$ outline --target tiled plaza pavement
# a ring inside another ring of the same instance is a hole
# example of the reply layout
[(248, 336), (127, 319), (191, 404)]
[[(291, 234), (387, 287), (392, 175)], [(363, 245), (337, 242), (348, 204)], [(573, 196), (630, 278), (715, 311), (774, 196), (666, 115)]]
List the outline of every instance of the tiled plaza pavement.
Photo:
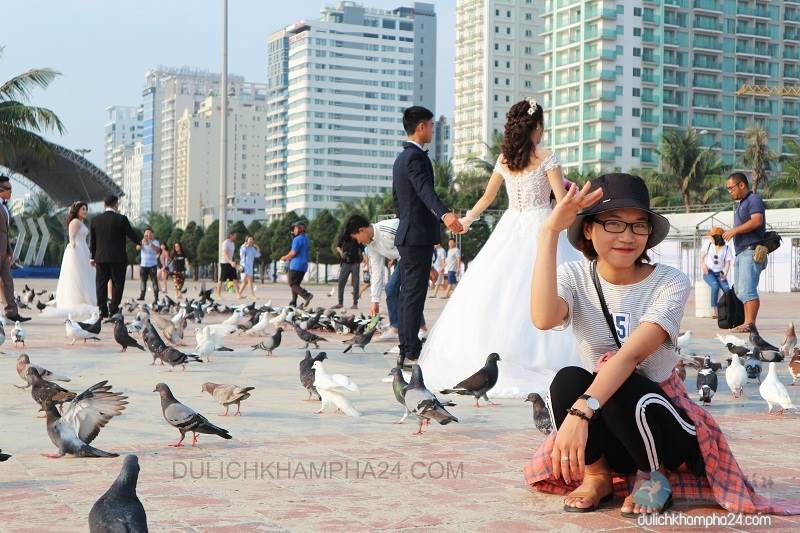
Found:
[[(416, 423), (393, 424), (401, 413), (384, 378), (394, 359), (381, 354), (387, 345), (370, 345), (367, 354), (342, 355), (340, 340), (334, 336), (322, 347), (328, 354), (327, 371), (351, 375), (362, 389), (354, 404), (365, 414), (357, 419), (331, 413), (312, 414), (319, 404), (302, 401), (307, 395), (298, 382), (297, 363), (303, 352), (293, 332), (271, 359), (249, 349), (256, 339), (232, 336), (228, 344), (236, 351), (215, 356), (210, 363), (191, 365), (186, 372), (150, 366), (150, 354), (135, 351), (119, 354), (108, 327), (102, 333), (103, 342), (68, 345), (61, 320), (40, 318), (26, 324), (28, 336), (24, 350), (35, 362), (73, 377), (69, 389), (79, 391), (104, 378), (129, 397), (129, 408), (102, 430), (94, 445), (106, 450), (139, 455), (141, 466), (138, 491), (153, 531), (347, 531), (376, 530), (496, 531), (592, 531), (637, 528), (635, 521), (619, 517), (618, 506), (587, 515), (563, 514), (561, 498), (532, 493), (524, 486), (521, 468), (544, 437), (532, 427), (530, 405), (519, 400), (500, 400), (500, 407), (476, 409), (463, 397), (452, 410), (461, 423), (431, 427), (423, 437), (412, 436)], [(0, 402), (3, 408), (0, 448), (15, 456), (0, 466), (0, 531), (86, 531), (89, 508), (117, 476), (122, 459), (46, 459), (39, 454), (54, 451), (28, 392), (11, 386), (19, 382), (14, 369), (15, 356), (23, 351), (6, 342), (0, 361)], [(800, 477), (795, 441), (800, 435), (800, 419), (796, 413), (770, 419), (754, 385), (747, 386), (746, 399), (732, 401), (720, 374), (720, 392), (709, 409), (718, 417), (744, 470), (769, 493), (782, 497), (798, 497), (797, 481)], [(151, 392), (156, 382), (168, 382), (177, 398), (232, 432), (233, 441), (202, 434), (197, 448), (169, 448), (179, 434), (161, 418), (158, 394)], [(776, 344), (788, 319), (799, 318), (797, 295), (766, 295), (762, 305), (761, 334)], [(206, 381), (255, 386), (254, 396), (242, 404), (243, 417), (222, 417), (220, 408), (199, 386)], [(721, 359), (725, 349), (712, 337), (717, 331), (711, 319), (695, 319), (688, 307), (683, 329), (692, 329), (699, 347)], [(287, 289), (281, 284), (259, 288), (259, 302), (286, 303)], [(771, 530), (800, 531), (800, 518), (772, 517)], [(724, 514), (719, 508), (678, 503), (677, 510), (693, 515)], [(329, 287), (313, 287), (316, 305), (330, 305)], [(427, 313), (437, 316), (445, 301), (427, 299)], [(36, 287), (53, 289), (54, 282), (35, 280)], [(130, 281), (126, 297), (136, 294)], [(652, 531), (667, 531), (670, 527), (648, 527)], [(767, 529), (737, 526), (740, 531)], [(784, 364), (780, 375), (789, 382)], [(693, 371), (687, 381), (694, 384)]]

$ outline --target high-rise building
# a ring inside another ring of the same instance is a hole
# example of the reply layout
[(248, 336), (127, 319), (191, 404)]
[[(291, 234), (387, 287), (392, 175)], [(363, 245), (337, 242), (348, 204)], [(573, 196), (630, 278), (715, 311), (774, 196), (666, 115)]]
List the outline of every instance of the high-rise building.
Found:
[(456, 0), (456, 47), (453, 161), (455, 170), (460, 171), (469, 167), (468, 161), (472, 157), (483, 157), (497, 134), (502, 134), (507, 110), (513, 104), (529, 96), (537, 98), (541, 90), (542, 41), (541, 34), (543, 26), (541, 0)]
[(703, 145), (719, 147), (724, 163), (736, 167), (746, 143), (744, 133), (749, 124), (757, 124), (768, 132), (770, 147), (779, 152), (788, 150), (786, 143), (800, 132), (798, 99), (736, 95), (736, 89), (745, 84), (778, 85), (797, 83), (800, 77), (800, 3), (795, 0), (765, 2), (753, 0), (590, 1), (548, 0), (544, 1), (545, 41), (543, 79), (547, 89), (543, 101), (548, 114), (549, 144), (560, 156), (565, 168), (596, 169), (651, 167), (658, 165), (656, 149), (664, 131), (696, 129)]
[(341, 2), (334, 6), (323, 7), (319, 21), (297, 23), (271, 35), (268, 41), (268, 76), (270, 116), (278, 119), (271, 126), (267, 142), (267, 211), (272, 217), (290, 209), (312, 218), (322, 209), (333, 209), (340, 203), (390, 191), (393, 162), (404, 137), (401, 120), (402, 110), (414, 104), (434, 107), (436, 66), (435, 53), (436, 17), (433, 4), (420, 3), (391, 10), (365, 8), (353, 2)]
[[(190, 221), (200, 222), (206, 213), (214, 216), (218, 213), (220, 164), (219, 153), (222, 111), (220, 96), (210, 96), (201, 102), (198, 109), (193, 113), (186, 109), (177, 121), (174, 148), (175, 174), (174, 185), (174, 217), (179, 226), (184, 226)], [(228, 96), (228, 133), (227, 196), (234, 199), (255, 195), (264, 197), (264, 170), (265, 136), (267, 116), (266, 97), (266, 84), (243, 83)], [(257, 218), (264, 219), (264, 200), (257, 204), (262, 208)]]
[(132, 145), (131, 150), (127, 151), (123, 160), (123, 180), (121, 185), (125, 194), (120, 201), (120, 208), (121, 212), (130, 218), (134, 223), (141, 221), (145, 214), (141, 208), (141, 178), (144, 164), (143, 159), (144, 146), (141, 139)]
[(118, 185), (122, 183), (121, 167), (118, 174), (114, 172), (114, 152), (120, 147), (133, 144), (139, 137), (139, 118), (136, 107), (115, 105), (106, 108), (107, 118), (105, 126), (105, 138), (104, 149), (105, 171)]
[(429, 155), (432, 161), (441, 164), (445, 164), (452, 159), (452, 142), (451, 127), (446, 117), (442, 115), (434, 122), (434, 136), (431, 144), (429, 148)]

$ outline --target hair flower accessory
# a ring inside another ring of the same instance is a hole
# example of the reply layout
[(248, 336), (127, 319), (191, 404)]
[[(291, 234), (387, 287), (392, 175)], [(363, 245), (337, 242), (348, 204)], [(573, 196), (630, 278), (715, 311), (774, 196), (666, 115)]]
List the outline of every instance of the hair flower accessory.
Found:
[(532, 97), (528, 97), (525, 99), (529, 104), (529, 110), (526, 112), (530, 115), (533, 115), (536, 111), (539, 106), (538, 102)]

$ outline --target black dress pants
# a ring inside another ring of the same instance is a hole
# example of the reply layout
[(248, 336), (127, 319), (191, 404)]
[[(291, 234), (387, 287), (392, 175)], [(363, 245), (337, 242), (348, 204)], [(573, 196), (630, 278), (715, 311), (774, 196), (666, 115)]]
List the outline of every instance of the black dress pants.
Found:
[(423, 314), (427, 293), (433, 250), (433, 245), (426, 245), (422, 246), (397, 246), (401, 259), (398, 266), (402, 268), (399, 317), (399, 347), (401, 360), (409, 359), (416, 360), (420, 354), (422, 344), (418, 336)]
[(292, 294), (290, 305), (295, 307), (297, 304), (297, 296), (307, 299), (310, 293), (300, 285), (306, 275), (306, 271), (302, 271), (288, 270), (288, 281)]
[(344, 292), (348, 277), (352, 276), (353, 298), (353, 304), (357, 305), (359, 297), (360, 273), (360, 263), (346, 263), (342, 262), (340, 266), (338, 282), (338, 303), (343, 306)]
[[(697, 441), (694, 426), (683, 410), (674, 405), (656, 382), (634, 372), (591, 420), (585, 454), (585, 464), (592, 464), (604, 455), (613, 471), (622, 474), (631, 474), (639, 470), (647, 472), (663, 467), (669, 470), (676, 470), (684, 461), (695, 474), (704, 474), (704, 468)], [(552, 414), (556, 428), (560, 427), (566, 416), (566, 412), (588, 388), (596, 375), (580, 367), (565, 367), (557, 373), (550, 387)]]
[[(110, 317), (118, 312), (123, 293), (127, 264), (123, 263), (96, 263), (96, 295), (98, 307), (102, 318)], [(112, 295), (111, 302), (108, 304), (108, 283), (110, 279), (112, 283)]]

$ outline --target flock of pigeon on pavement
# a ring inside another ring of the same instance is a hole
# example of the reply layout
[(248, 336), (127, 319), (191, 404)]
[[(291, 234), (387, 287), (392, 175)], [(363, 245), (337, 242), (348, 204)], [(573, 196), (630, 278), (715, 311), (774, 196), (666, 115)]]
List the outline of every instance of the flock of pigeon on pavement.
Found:
[[(168, 365), (171, 369), (209, 361), (215, 352), (229, 351), (224, 339), (235, 332), (262, 338), (250, 348), (269, 357), (281, 344), (284, 333), (293, 330), (304, 345), (306, 356), (299, 361), (299, 379), (310, 400), (320, 401), (319, 413), (330, 407), (354, 417), (361, 415), (351, 400), (360, 393), (357, 385), (348, 375), (327, 373), (323, 362), (328, 358), (324, 351), (312, 356), (309, 346), (331, 341), (326, 338), (338, 334), (350, 334), (344, 354), (356, 347), (365, 350), (379, 326), (381, 317), (344, 316), (331, 309), (273, 308), (270, 303), (257, 307), (255, 303), (230, 308), (215, 301), (203, 286), (198, 297), (178, 303), (166, 295), (152, 306), (130, 300), (119, 313), (104, 321), (96, 313), (85, 322), (74, 321), (70, 315), (65, 321), (65, 335), (72, 343), (99, 340), (103, 323), (113, 323), (113, 337), (123, 353), (130, 348), (150, 352), (153, 364)], [(105, 451), (90, 445), (104, 426), (127, 407), (127, 396), (112, 390), (106, 379), (77, 394), (55, 382), (69, 383), (70, 379), (34, 363), (25, 353), (18, 355), (16, 369), (32, 396), (46, 420), (47, 433), (58, 452), (44, 455), (55, 458), (68, 454), (80, 457), (117, 457), (116, 453)], [(726, 361), (725, 379), (735, 399), (743, 396), (745, 385), (754, 380), (760, 383), (759, 392), (768, 405), (770, 414), (794, 408), (785, 385), (778, 378), (776, 366), (787, 357), (793, 385), (800, 376), (800, 352), (792, 322), (780, 347), (772, 346), (755, 332), (746, 341), (734, 335), (717, 335), (731, 355)], [(119, 476), (90, 511), (90, 531), (147, 531), (146, 514), (136, 494), (139, 467), (136, 455), (126, 456)], [(456, 404), (442, 400), (426, 388), (421, 368), (413, 364), (409, 379), (400, 365), (389, 371), (395, 400), (405, 409), (399, 424), (412, 414), (417, 417), (418, 427), (414, 434), (421, 435), (432, 419), (442, 425), (459, 421), (448, 409)], [(163, 418), (180, 433), (180, 440), (170, 446), (181, 447), (186, 435), (191, 433), (193, 447), (201, 433), (231, 439), (231, 434), (176, 398), (166, 383), (158, 383), (152, 391), (160, 396)], [(721, 363), (714, 363), (709, 355), (698, 357), (692, 347), (692, 334), (689, 330), (678, 338), (679, 362), (674, 371), (685, 381), (687, 365), (698, 368), (696, 386), (699, 403), (708, 406), (717, 390)], [(483, 367), (453, 387), (438, 393), (474, 396), (477, 408), (481, 398), (493, 406), (487, 395), (497, 382), (499, 354), (489, 354)], [(248, 399), (255, 388), (207, 382), (201, 388), (225, 409), (225, 416), (234, 405), (239, 416), (242, 402)], [(532, 403), (534, 426), (547, 435), (554, 429), (545, 398), (533, 392), (525, 399)], [(22, 309), (32, 306), (36, 296), (44, 295), (27, 286), (17, 299)], [(194, 351), (181, 351), (189, 321), (196, 322)], [(8, 340), (24, 348), (25, 330), (17, 321)], [(205, 316), (216, 314), (226, 317), (220, 324), (204, 324)], [(5, 318), (0, 316), (0, 345), (6, 342)], [(35, 302), (40, 311), (55, 302), (52, 294), (48, 303)], [(761, 381), (762, 361), (769, 364), (766, 378)], [(0, 452), (0, 462), (12, 457)], [(123, 312), (134, 318), (127, 323)]]

